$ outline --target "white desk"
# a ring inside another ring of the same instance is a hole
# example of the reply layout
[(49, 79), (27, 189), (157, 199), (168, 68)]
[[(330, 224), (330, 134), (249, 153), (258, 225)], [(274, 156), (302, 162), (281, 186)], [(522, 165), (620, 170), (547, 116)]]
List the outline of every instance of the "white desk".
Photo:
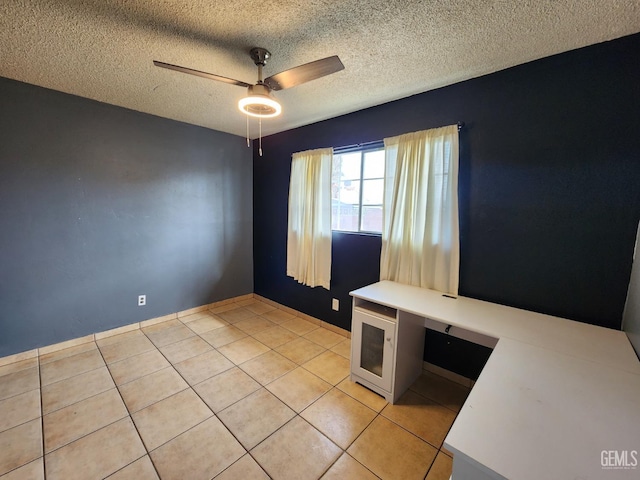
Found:
[(588, 479), (599, 480), (640, 478), (640, 464), (633, 470), (605, 470), (601, 464), (601, 450), (640, 450), (640, 364), (624, 332), (462, 297), (455, 299), (446, 298), (439, 292), (384, 281), (351, 292), (353, 296), (425, 317), (425, 326), (433, 320), (498, 339), (494, 350), (445, 440), (445, 446), (454, 453), (453, 480), (509, 479), (514, 480)]

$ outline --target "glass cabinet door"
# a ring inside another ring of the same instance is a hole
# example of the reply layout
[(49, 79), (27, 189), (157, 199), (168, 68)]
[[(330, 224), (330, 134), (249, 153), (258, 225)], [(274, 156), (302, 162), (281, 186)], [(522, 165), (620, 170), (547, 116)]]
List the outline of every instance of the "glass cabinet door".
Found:
[(367, 323), (363, 323), (362, 327), (361, 350), (360, 367), (382, 378), (383, 371), (385, 334), (384, 329), (379, 328)]
[(387, 391), (391, 391), (392, 376), (394, 359), (395, 337), (395, 319), (388, 319), (360, 309), (354, 309), (352, 320), (352, 372), (359, 377), (368, 382)]

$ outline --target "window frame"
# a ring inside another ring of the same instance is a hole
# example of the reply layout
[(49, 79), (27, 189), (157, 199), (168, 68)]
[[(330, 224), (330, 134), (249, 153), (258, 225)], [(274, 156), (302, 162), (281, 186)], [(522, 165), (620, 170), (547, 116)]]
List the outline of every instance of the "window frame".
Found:
[(384, 152), (384, 141), (377, 141), (365, 144), (361, 144), (348, 147), (338, 148), (334, 148), (334, 156), (339, 155), (356, 153), (360, 153), (360, 169), (358, 181), (360, 185), (358, 199), (358, 230), (345, 230), (332, 227), (332, 232), (337, 232), (349, 234), (356, 234), (381, 236), (383, 231), (375, 231), (362, 229), (362, 224), (363, 206), (372, 207), (379, 207), (384, 208), (384, 192), (381, 204), (369, 204), (363, 205), (364, 184), (365, 180), (382, 180), (384, 185), (384, 161), (383, 164), (383, 176), (379, 177), (363, 179), (365, 164), (364, 158), (366, 153), (378, 151)]

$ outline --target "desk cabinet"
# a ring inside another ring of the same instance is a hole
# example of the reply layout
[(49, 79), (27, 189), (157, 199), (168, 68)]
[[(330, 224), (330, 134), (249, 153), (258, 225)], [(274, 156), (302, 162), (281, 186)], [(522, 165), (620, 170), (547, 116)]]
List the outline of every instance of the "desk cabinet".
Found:
[(424, 319), (383, 305), (356, 298), (354, 297), (352, 319), (351, 364), (351, 380), (359, 383), (385, 397), (387, 401), (394, 403), (418, 377), (422, 371), (424, 342)]
[(391, 392), (395, 352), (396, 318), (387, 316), (380, 312), (376, 312), (355, 306), (352, 317), (352, 374), (357, 376), (356, 381), (365, 381), (370, 388), (376, 387), (385, 392)]
[[(394, 402), (411, 383), (415, 365), (420, 367), (425, 339), (415, 331), (416, 322), (422, 321), (421, 329), (430, 328), (495, 348), (445, 439), (444, 446), (453, 453), (453, 480), (517, 479), (522, 480), (585, 478), (638, 479), (638, 469), (602, 470), (601, 451), (626, 451), (638, 445), (640, 382), (640, 363), (625, 333), (605, 328), (463, 297), (451, 299), (438, 292), (388, 281), (383, 281), (351, 292), (355, 309), (371, 310), (370, 315), (379, 316), (379, 308), (395, 321), (394, 365), (392, 369), (390, 390), (385, 390), (359, 377), (357, 369), (352, 369), (352, 378)], [(354, 322), (364, 321), (365, 317), (354, 315)]]

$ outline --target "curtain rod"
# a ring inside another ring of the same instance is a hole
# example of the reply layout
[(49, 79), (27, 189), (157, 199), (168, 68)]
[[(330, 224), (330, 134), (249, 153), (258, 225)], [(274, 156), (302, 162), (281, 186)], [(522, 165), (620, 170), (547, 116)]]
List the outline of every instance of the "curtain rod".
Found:
[[(333, 150), (345, 151), (346, 150), (359, 149), (376, 146), (379, 146), (383, 144), (383, 139), (374, 141), (359, 143), (345, 146), (337, 147)], [(458, 132), (461, 131), (465, 124), (462, 120), (457, 122)]]

